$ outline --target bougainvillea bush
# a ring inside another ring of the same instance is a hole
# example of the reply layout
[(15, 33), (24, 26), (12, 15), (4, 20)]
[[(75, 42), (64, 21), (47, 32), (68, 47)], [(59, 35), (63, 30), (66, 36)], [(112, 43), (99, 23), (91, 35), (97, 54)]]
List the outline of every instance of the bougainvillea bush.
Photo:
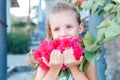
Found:
[[(89, 11), (90, 15), (92, 15), (96, 13), (99, 15), (97, 16), (106, 15), (106, 13), (108, 17), (104, 17), (103, 21), (97, 26), (93, 29), (97, 29), (97, 35), (95, 38), (92, 33), (88, 30), (83, 39), (80, 43), (82, 45), (84, 45), (84, 50), (85, 60), (82, 64), (80, 68), (82, 71), (86, 71), (87, 67), (88, 67), (90, 62), (93, 62), (97, 54), (100, 53), (101, 49), (101, 45), (102, 46), (105, 44), (103, 43), (107, 43), (116, 37), (120, 35), (120, 0), (66, 0), (67, 2), (72, 3), (74, 4), (79, 11), (84, 10), (82, 9)], [(111, 15), (113, 16), (111, 19)], [(92, 27), (94, 26), (89, 26)], [(89, 19), (89, 16), (88, 17)]]

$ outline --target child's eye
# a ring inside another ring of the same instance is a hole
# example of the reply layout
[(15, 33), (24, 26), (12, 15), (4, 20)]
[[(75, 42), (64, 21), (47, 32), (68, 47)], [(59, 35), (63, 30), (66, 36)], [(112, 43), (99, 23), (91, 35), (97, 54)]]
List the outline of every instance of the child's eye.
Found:
[(55, 28), (54, 31), (58, 31), (59, 29), (60, 28)]
[(67, 28), (72, 28), (72, 26), (68, 25)]

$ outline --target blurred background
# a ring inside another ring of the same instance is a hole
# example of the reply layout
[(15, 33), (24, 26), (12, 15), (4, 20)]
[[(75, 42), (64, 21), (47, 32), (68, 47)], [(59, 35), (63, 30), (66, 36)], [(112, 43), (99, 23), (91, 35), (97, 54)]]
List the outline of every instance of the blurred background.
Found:
[[(57, 0), (0, 0), (0, 80), (33, 80), (35, 72), (35, 70), (28, 65), (26, 54), (32, 49), (35, 50), (39, 44), (41, 40), (44, 40), (46, 36), (45, 29), (45, 22), (47, 15), (49, 11), (52, 6)], [(92, 0), (73, 0), (74, 3), (75, 1), (76, 6), (80, 12), (81, 16), (81, 19), (85, 26), (85, 30), (82, 35), (83, 37), (87, 30), (89, 30), (93, 32), (94, 36), (96, 36), (98, 31), (93, 29), (94, 26), (98, 26), (103, 20), (108, 19), (112, 19), (116, 18), (116, 12), (118, 15), (120, 19), (120, 9), (116, 11), (115, 12), (116, 6), (120, 5), (120, 1), (118, 0), (98, 0), (100, 1)], [(111, 41), (103, 46), (102, 45), (102, 49), (101, 53), (96, 56), (95, 62), (97, 73), (99, 80), (119, 80), (120, 78), (120, 59), (119, 61), (120, 53), (120, 36), (118, 35), (119, 36), (115, 38)], [(83, 6), (90, 9), (89, 10), (80, 8), (83, 1), (89, 1), (89, 3), (85, 5)], [(95, 1), (94, 4), (96, 3), (98, 4), (96, 6), (95, 4), (92, 8), (88, 8), (91, 6), (87, 6), (87, 5), (91, 5), (92, 6), (93, 3), (90, 2)], [(82, 1), (79, 8), (79, 4), (78, 1)], [(120, 27), (120, 22), (116, 22)], [(67, 0), (65, 1), (72, 2), (72, 0), (71, 0)]]

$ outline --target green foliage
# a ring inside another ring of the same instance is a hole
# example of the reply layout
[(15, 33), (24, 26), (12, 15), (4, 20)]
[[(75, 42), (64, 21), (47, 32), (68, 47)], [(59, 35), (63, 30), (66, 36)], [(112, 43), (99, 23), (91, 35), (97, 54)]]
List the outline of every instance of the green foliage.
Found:
[[(84, 38), (83, 41), (79, 42), (79, 43), (83, 48), (84, 46), (84, 53), (85, 59), (79, 67), (82, 71), (86, 71), (88, 66), (89, 66), (90, 62), (93, 62), (97, 54), (101, 51), (101, 47), (105, 42), (109, 42), (110, 41), (119, 35), (120, 35), (120, 2), (117, 1), (119, 0), (83, 0), (83, 2), (81, 6), (80, 7), (82, 8), (78, 10), (84, 9), (88, 10), (91, 15), (97, 12), (100, 15), (105, 15), (102, 13), (106, 13), (110, 16), (112, 14), (114, 14), (115, 15), (112, 20), (106, 19), (102, 21), (100, 25), (96, 27), (98, 31), (97, 33), (97, 37), (95, 37), (91, 34), (93, 33), (88, 32), (86, 33)], [(75, 5), (78, 9), (78, 5), (76, 2)], [(78, 0), (74, 0), (74, 2), (75, 2)]]
[(27, 53), (28, 51), (29, 42), (30, 40), (29, 41), (30, 38), (26, 33), (22, 32), (15, 32), (13, 33), (9, 33), (8, 35), (8, 39), (7, 43), (8, 47), (8, 51), (9, 53), (18, 54)]
[[(86, 69), (88, 65), (88, 61), (89, 62), (94, 62), (94, 60), (96, 56), (99, 52), (101, 48), (101, 47), (103, 44), (103, 43), (111, 41), (112, 39), (119, 35), (120, 35), (120, 25), (118, 24), (120, 24), (117, 19), (116, 17), (113, 21), (108, 20), (104, 20), (100, 25), (96, 27), (98, 30), (97, 34), (97, 38), (94, 37), (91, 32), (88, 32), (86, 33), (84, 38), (82, 42), (79, 42), (79, 44), (83, 46), (84, 44), (84, 50), (85, 58), (87, 62), (87, 63), (86, 65), (81, 65), (81, 68), (84, 72)], [(83, 62), (83, 64), (85, 64), (86, 62)]]
[(20, 21), (16, 21), (12, 23), (12, 26), (19, 27), (25, 27), (27, 23), (25, 22)]
[(117, 14), (117, 18), (119, 24), (120, 22), (120, 4), (118, 7)]
[(84, 60), (79, 67), (80, 70), (84, 72), (85, 72), (90, 64), (90, 62), (85, 59)]
[[(12, 21), (12, 26), (17, 27), (25, 27), (27, 24), (27, 22), (21, 21), (14, 21), (13, 23)], [(36, 24), (32, 22), (30, 24), (31, 26), (35, 26)]]
[(32, 22), (29, 24), (32, 26), (36, 26), (36, 24)]
[(58, 77), (61, 78), (65, 76), (67, 79), (68, 80), (69, 80), (70, 73), (69, 75), (70, 71), (71, 70), (67, 69), (65, 70), (61, 70)]
[(83, 0), (82, 7), (84, 9), (85, 9), (89, 10), (90, 14), (94, 14), (95, 12), (99, 10), (99, 8), (100, 8), (105, 5), (105, 0), (85, 0), (84, 2)]
[(114, 38), (120, 34), (120, 25), (119, 25), (112, 21), (108, 20), (104, 20), (97, 28), (99, 29), (98, 32), (97, 37), (97, 41), (104, 40), (102, 41), (107, 42)]
[(117, 8), (119, 4), (116, 0), (84, 0), (82, 4), (82, 8), (84, 9), (89, 10), (90, 14), (94, 14), (94, 13), (98, 12), (99, 16), (100, 15), (104, 13), (116, 14), (118, 10), (118, 8)]
[(83, 46), (84, 50), (84, 54), (85, 58), (84, 60), (79, 67), (81, 71), (82, 69), (83, 72), (86, 71), (90, 63), (90, 62), (94, 62), (95, 56), (96, 58), (97, 52), (98, 54), (100, 50), (100, 46), (101, 46), (99, 42), (97, 42), (95, 37), (93, 36), (91, 32), (87, 32), (85, 35), (85, 36), (83, 40), (78, 43)]
[(85, 46), (85, 50), (88, 51), (94, 52), (94, 51), (98, 50), (100, 45), (98, 45), (100, 44), (96, 42), (96, 38), (93, 36), (91, 32), (87, 32), (83, 40)]

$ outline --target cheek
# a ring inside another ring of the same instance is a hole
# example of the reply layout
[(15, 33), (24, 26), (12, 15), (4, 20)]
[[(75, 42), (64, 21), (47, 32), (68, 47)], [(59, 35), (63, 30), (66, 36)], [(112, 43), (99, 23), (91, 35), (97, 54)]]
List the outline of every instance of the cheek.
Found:
[(58, 34), (54, 33), (52, 35), (53, 39), (57, 39), (58, 38)]
[(74, 31), (73, 31), (71, 35), (73, 35), (73, 37), (77, 38), (79, 35), (79, 30), (78, 29)]

